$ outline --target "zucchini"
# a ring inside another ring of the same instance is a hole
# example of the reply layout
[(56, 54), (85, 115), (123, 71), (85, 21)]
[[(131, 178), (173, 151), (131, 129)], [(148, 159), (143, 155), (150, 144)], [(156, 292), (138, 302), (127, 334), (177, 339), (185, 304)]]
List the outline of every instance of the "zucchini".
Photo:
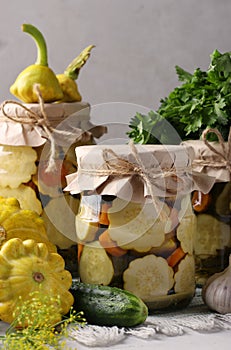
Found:
[(74, 298), (73, 308), (78, 312), (82, 310), (88, 324), (103, 326), (131, 327), (143, 323), (146, 319), (148, 315), (148, 309), (145, 303), (141, 299), (130, 292), (114, 287), (92, 284), (83, 283), (76, 280), (73, 280), (70, 290)]

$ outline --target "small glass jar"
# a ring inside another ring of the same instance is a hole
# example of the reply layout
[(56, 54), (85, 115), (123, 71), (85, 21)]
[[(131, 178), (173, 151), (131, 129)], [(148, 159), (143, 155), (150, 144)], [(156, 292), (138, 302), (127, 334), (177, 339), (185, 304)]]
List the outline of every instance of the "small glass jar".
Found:
[[(137, 157), (127, 144), (114, 146), (82, 146), (76, 149), (78, 168), (75, 178), (71, 179), (67, 188), (72, 194), (81, 193), (79, 211), (76, 217), (76, 230), (78, 246), (78, 257), (79, 275), (82, 282), (114, 286), (128, 290), (142, 299), (148, 306), (150, 310), (178, 308), (186, 306), (191, 300), (195, 292), (195, 265), (193, 251), (193, 239), (195, 220), (195, 216), (192, 209), (190, 193), (191, 184), (187, 172), (187, 167), (190, 161), (188, 155), (183, 147), (171, 147), (167, 149), (162, 146), (136, 146), (136, 151), (141, 160), (137, 164)], [(168, 171), (173, 165), (185, 170), (180, 175), (174, 172)], [(105, 159), (105, 151), (109, 147), (112, 151), (112, 159)], [(128, 165), (136, 171), (127, 173)], [(147, 172), (149, 180), (144, 176), (145, 165)], [(155, 178), (150, 187), (148, 181)]]
[(222, 271), (229, 265), (229, 257), (231, 253), (231, 182), (222, 182), (218, 183), (215, 183), (210, 191), (206, 194), (199, 191), (192, 192), (192, 203), (196, 218), (196, 224), (194, 240), (194, 247), (196, 267), (196, 281), (198, 285), (203, 285), (209, 276)]
[[(194, 251), (196, 267), (196, 282), (198, 286), (203, 286), (206, 281), (211, 275), (223, 271), (229, 264), (229, 256), (231, 252), (231, 189), (229, 161), (225, 157), (230, 157), (228, 143), (223, 141), (221, 136), (218, 142), (211, 142), (199, 140), (194, 140), (183, 142), (185, 146), (192, 147), (194, 151), (194, 156), (192, 164), (195, 174), (198, 178), (197, 181), (199, 190), (193, 191), (191, 197), (192, 204), (195, 215)], [(208, 130), (210, 132), (214, 132), (214, 129)]]

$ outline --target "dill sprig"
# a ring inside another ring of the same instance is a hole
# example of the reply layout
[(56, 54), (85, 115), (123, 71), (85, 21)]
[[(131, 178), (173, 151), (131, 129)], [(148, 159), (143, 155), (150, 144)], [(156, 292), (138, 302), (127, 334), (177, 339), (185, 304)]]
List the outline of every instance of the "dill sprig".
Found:
[(42, 350), (54, 348), (58, 350), (64, 349), (67, 350), (66, 344), (66, 340), (68, 337), (68, 325), (73, 324), (84, 325), (85, 321), (82, 312), (76, 313), (76, 311), (71, 308), (68, 315), (60, 320), (60, 297), (51, 297), (47, 295), (44, 295), (37, 291), (30, 294), (28, 300), (23, 301), (20, 297), (14, 315), (14, 320), (6, 332), (6, 333), (2, 338), (2, 344), (1, 348), (5, 350), (32, 350), (30, 349)]

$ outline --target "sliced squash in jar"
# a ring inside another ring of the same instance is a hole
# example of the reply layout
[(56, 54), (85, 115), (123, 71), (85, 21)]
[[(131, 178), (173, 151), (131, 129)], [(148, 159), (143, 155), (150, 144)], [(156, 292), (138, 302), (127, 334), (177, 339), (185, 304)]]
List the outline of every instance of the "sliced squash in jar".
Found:
[(173, 270), (168, 264), (164, 258), (153, 255), (147, 255), (147, 256), (133, 260), (129, 265), (128, 269), (125, 270), (123, 276), (124, 284), (124, 288), (139, 297), (146, 302), (152, 301), (157, 296), (167, 295), (168, 291), (172, 288), (174, 283), (173, 274)]
[(178, 266), (178, 270), (175, 274), (175, 284), (174, 289), (176, 293), (187, 292), (191, 292), (193, 293), (195, 289), (195, 264), (193, 255), (187, 254), (183, 260), (181, 260)]
[(39, 216), (42, 212), (42, 205), (39, 199), (37, 198), (36, 193), (32, 188), (23, 184), (22, 183), (19, 187), (15, 188), (5, 187), (1, 187), (0, 185), (0, 196), (7, 198), (11, 198), (9, 197), (15, 198), (18, 200), (22, 209), (27, 209), (32, 210), (39, 214)]
[[(173, 235), (173, 237), (170, 236), (170, 237), (171, 238), (167, 237), (166, 238), (163, 244), (159, 247), (153, 247), (149, 252), (149, 254), (153, 254), (157, 256), (160, 256), (166, 259), (167, 258), (177, 249), (177, 243)], [(167, 236), (169, 235), (165, 235)]]
[(231, 182), (227, 182), (221, 192), (218, 196), (215, 202), (215, 207), (216, 213), (224, 219), (226, 218), (230, 220), (231, 212)]
[[(76, 198), (72, 198), (71, 202), (73, 206), (69, 205), (70, 199), (70, 194), (65, 194), (55, 198), (51, 198), (44, 208), (42, 215), (44, 221), (46, 226), (48, 236), (50, 241), (56, 245), (61, 249), (67, 249), (76, 243), (75, 215), (72, 209), (76, 210), (80, 201)], [(62, 215), (57, 215), (57, 213), (62, 213)]]
[(94, 241), (84, 246), (82, 252), (79, 263), (79, 272), (81, 281), (85, 283), (98, 284), (105, 285), (109, 285), (114, 275), (114, 270), (112, 262), (105, 250), (98, 241)]
[(193, 214), (190, 216), (186, 216), (182, 218), (179, 225), (177, 229), (177, 237), (181, 244), (181, 247), (185, 253), (189, 253), (192, 254), (193, 250), (193, 239), (195, 232), (195, 224), (196, 224), (195, 220), (196, 220), (194, 215)]
[(194, 250), (196, 255), (202, 256), (206, 258), (208, 256), (217, 254), (217, 250), (222, 249), (226, 246), (230, 246), (230, 230), (231, 230), (229, 225), (217, 220), (216, 218), (208, 214), (199, 214), (196, 218), (196, 228), (194, 238)]
[[(109, 231), (110, 238), (117, 243), (117, 245), (124, 249), (133, 249), (139, 252), (144, 252), (148, 251), (153, 247), (161, 246), (165, 239), (165, 228), (166, 222), (160, 220), (159, 216), (156, 214), (155, 209), (152, 203), (145, 204), (143, 203), (127, 202), (121, 199), (117, 198), (113, 202), (112, 207), (108, 211), (108, 216), (110, 224), (108, 229)], [(166, 215), (169, 215), (170, 211), (169, 207), (164, 203), (160, 202), (160, 207), (162, 211), (165, 211)]]
[(180, 209), (178, 217), (180, 222), (183, 217), (191, 216), (193, 214), (193, 210), (191, 200), (191, 196), (190, 194), (185, 196), (181, 199), (181, 209)]
[(95, 238), (96, 234), (97, 230), (98, 232), (99, 226), (98, 222), (94, 222), (82, 220), (77, 214), (75, 221), (75, 224), (77, 237), (77, 241), (81, 243), (84, 243), (93, 241)]
[(32, 147), (28, 146), (20, 146), (0, 145), (0, 158), (1, 162), (0, 181), (0, 186), (3, 187), (17, 188), (20, 184), (28, 182), (31, 179), (32, 175), (36, 173), (36, 167), (35, 162), (37, 159), (37, 153)]
[(170, 232), (176, 229), (179, 224), (179, 220), (178, 216), (179, 212), (175, 207), (172, 207), (169, 216), (166, 222), (165, 230), (166, 232)]
[(80, 204), (79, 211), (78, 215), (76, 216), (75, 223), (77, 238), (80, 243), (90, 242), (94, 240), (99, 227), (99, 218), (101, 202), (101, 196), (97, 195), (92, 195), (88, 196), (82, 196)]

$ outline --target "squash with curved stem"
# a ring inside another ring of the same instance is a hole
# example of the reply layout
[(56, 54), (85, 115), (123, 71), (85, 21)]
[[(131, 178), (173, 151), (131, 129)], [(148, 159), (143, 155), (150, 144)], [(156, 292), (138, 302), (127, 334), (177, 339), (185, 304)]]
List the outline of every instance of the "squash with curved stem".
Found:
[(48, 67), (47, 48), (46, 44), (45, 39), (42, 34), (37, 28), (30, 24), (22, 24), (22, 31), (27, 33), (31, 35), (35, 42), (37, 47), (37, 59), (35, 63), (31, 65), (26, 68), (19, 74), (14, 83), (10, 88), (11, 93), (22, 101), (26, 103), (38, 103), (38, 97), (34, 87), (38, 83), (44, 102), (53, 102), (62, 99), (63, 95), (62, 90), (56, 77), (55, 73)]

